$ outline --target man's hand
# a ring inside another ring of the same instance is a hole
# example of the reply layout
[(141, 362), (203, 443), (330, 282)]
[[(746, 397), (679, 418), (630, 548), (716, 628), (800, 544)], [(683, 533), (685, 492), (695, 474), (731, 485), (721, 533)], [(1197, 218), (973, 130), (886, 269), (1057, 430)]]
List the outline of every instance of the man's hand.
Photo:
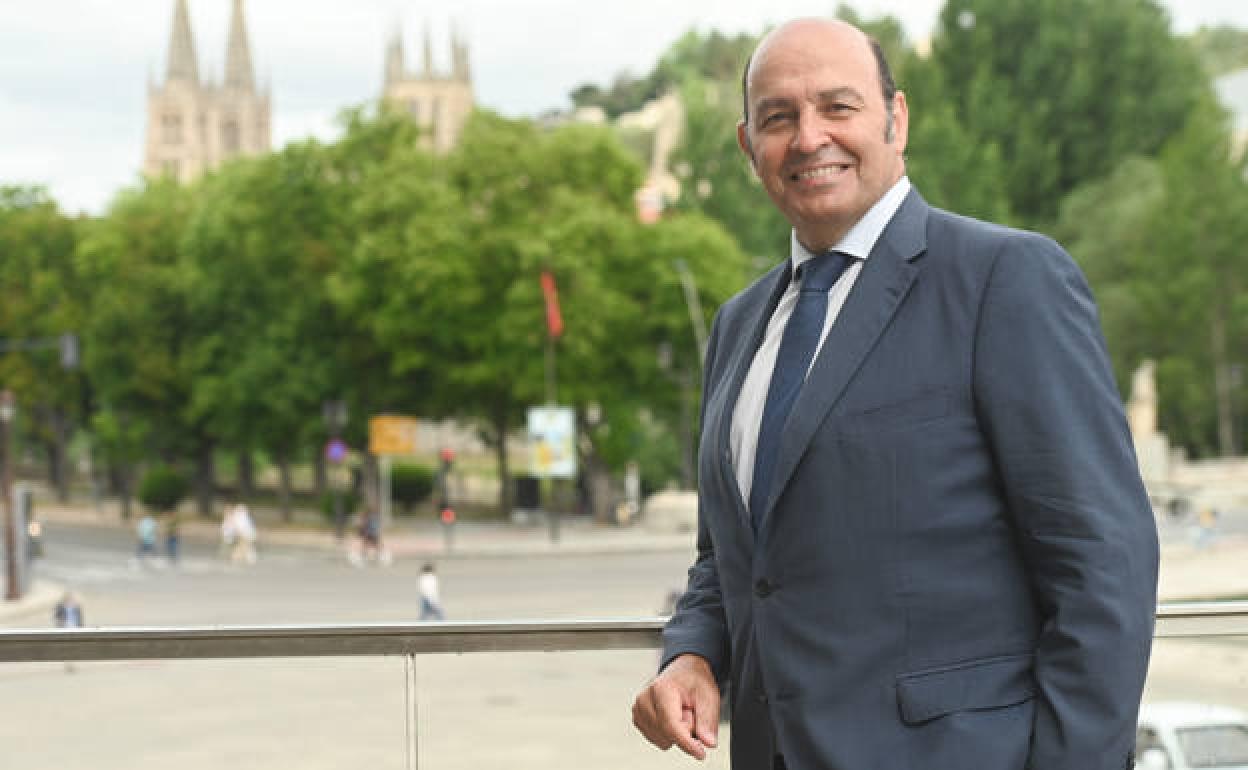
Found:
[(716, 748), (720, 705), (720, 692), (707, 660), (697, 655), (685, 654), (677, 657), (637, 696), (633, 708), (633, 723), (646, 739), (659, 749), (666, 751), (674, 744), (687, 754), (699, 760), (705, 759), (708, 748)]

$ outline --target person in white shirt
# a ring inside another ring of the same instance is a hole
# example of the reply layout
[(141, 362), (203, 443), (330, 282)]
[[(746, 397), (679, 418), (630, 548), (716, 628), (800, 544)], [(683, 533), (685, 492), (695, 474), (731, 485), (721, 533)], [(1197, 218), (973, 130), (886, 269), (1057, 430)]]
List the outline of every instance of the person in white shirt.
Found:
[(418, 584), (421, 604), (420, 620), (444, 620), (445, 616), (441, 604), (439, 593), (439, 581), (432, 562), (423, 565)]

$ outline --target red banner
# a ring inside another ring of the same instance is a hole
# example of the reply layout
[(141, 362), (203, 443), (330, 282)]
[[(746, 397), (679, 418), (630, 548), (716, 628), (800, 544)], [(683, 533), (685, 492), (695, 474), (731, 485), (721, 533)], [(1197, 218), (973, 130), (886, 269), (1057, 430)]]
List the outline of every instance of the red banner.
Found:
[(559, 306), (557, 292), (554, 277), (549, 271), (543, 271), (540, 276), (545, 303), (547, 327), (549, 335), (554, 338), (561, 336), (564, 328)]

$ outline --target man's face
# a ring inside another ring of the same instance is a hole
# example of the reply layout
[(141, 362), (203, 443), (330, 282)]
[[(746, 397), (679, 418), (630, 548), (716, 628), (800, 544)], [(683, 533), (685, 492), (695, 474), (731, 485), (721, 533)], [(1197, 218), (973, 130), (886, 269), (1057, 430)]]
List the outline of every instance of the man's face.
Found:
[(748, 78), (749, 117), (738, 128), (738, 139), (773, 202), (793, 225), (806, 248), (820, 250), (832, 247), (904, 173), (903, 154), (907, 139), (908, 119), (904, 96), (898, 92), (892, 101), (892, 126), (881, 91), (876, 62), (865, 36), (848, 25), (813, 20), (793, 23), (777, 30), (756, 52)]

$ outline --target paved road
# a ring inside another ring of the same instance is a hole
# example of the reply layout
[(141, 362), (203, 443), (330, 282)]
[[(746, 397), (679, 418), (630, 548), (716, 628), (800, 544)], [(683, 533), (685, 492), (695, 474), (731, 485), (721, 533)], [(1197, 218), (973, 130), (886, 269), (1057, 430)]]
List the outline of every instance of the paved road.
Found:
[[(0, 767), (27, 770), (141, 770), (258, 769), (403, 768), (408, 693), (402, 658), (86, 663), (69, 674), (57, 663), (0, 666)], [(630, 729), (628, 711), (634, 691), (654, 670), (653, 651), (443, 655), (416, 659), (419, 767), (451, 770), (626, 767), (642, 770), (690, 766), (678, 757), (649, 749)], [(390, 567), (355, 568), (333, 552), (293, 548), (266, 548), (255, 568), (232, 567), (216, 559), (211, 545), (191, 545), (180, 569), (134, 567), (129, 535), (104, 529), (49, 525), (46, 557), (38, 567), (43, 575), (69, 581), (83, 593), (89, 623), (112, 625), (177, 625), (409, 621), (416, 618), (418, 561), (400, 560)], [(682, 582), (690, 554), (661, 553), (455, 559), (438, 563), (447, 610), (454, 620), (649, 616), (658, 612), (666, 591)], [(24, 618), (13, 625), (43, 624), (45, 618)], [(727, 768), (726, 755), (703, 767)]]
[[(407, 679), (402, 658), (81, 663), (72, 675), (56, 664), (0, 665), (0, 767), (39, 770), (255, 769), (402, 768), (406, 746)], [(416, 659), (419, 767), (443, 770), (595, 768), (659, 769), (696, 766), (678, 755), (653, 752), (630, 730), (627, 712), (634, 690), (654, 669), (653, 651), (443, 655)], [(126, 532), (50, 523), (43, 574), (71, 582), (84, 593), (88, 622), (112, 625), (177, 625), (404, 621), (416, 618), (418, 560), (401, 560), (389, 568), (354, 568), (333, 552), (288, 547), (266, 549), (255, 568), (232, 567), (217, 560), (211, 544), (190, 543), (181, 569), (137, 568), (131, 564), (131, 541)], [(671, 552), (450, 559), (438, 564), (451, 619), (630, 617), (655, 614), (669, 588), (681, 584), (690, 554)], [(1157, 644), (1149, 697), (1201, 699), (1248, 707), (1248, 639), (1217, 642), (1164, 641)], [(701, 768), (727, 768), (723, 750)], [(45, 624), (42, 617), (24, 619), (19, 625)]]

